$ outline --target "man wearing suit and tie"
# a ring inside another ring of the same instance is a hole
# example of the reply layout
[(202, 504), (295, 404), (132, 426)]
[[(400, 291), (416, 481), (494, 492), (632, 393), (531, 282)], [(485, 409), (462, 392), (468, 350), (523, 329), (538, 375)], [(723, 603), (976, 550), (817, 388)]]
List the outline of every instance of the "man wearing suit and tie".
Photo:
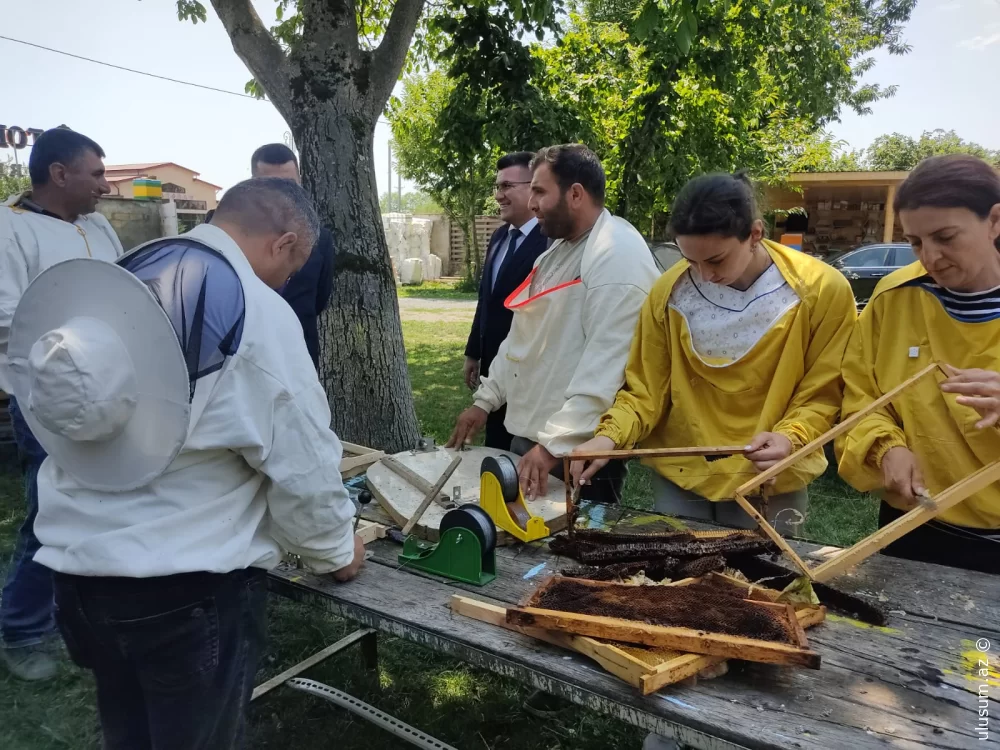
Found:
[[(535, 260), (547, 249), (548, 242), (528, 205), (532, 175), (530, 165), (534, 153), (518, 152), (503, 156), (497, 163), (495, 196), (500, 208), (500, 217), (506, 223), (495, 231), (489, 242), (479, 290), (479, 300), (465, 352), (466, 358), (464, 370), (465, 381), (470, 390), (477, 390), (481, 376), (488, 375), (490, 365), (511, 327), (513, 312), (504, 306), (504, 302), (524, 281), (533, 268)], [(504, 426), (505, 406), (489, 414), (485, 429), (485, 443), (488, 447), (509, 450), (513, 439)]]

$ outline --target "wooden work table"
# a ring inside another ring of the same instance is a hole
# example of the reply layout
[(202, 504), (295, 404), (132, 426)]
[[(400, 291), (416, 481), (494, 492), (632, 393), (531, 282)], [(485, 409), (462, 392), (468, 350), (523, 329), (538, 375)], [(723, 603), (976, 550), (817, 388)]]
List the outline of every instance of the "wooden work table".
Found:
[[(823, 657), (820, 671), (730, 661), (729, 674), (692, 686), (673, 685), (647, 697), (582, 656), (497, 627), (451, 613), (449, 597), (464, 590), (473, 597), (506, 607), (519, 601), (548, 575), (575, 563), (552, 555), (544, 542), (500, 548), (497, 552), (497, 581), (480, 588), (432, 577), (398, 567), (399, 546), (386, 539), (368, 545), (373, 554), (357, 580), (343, 586), (284, 565), (271, 573), (271, 590), (500, 674), (696, 748), (830, 748), (850, 750), (873, 748), (1000, 748), (1000, 577), (877, 556), (831, 583), (840, 589), (873, 598), (894, 611), (888, 628), (872, 627), (831, 614), (826, 622), (808, 631), (809, 644)], [(578, 526), (656, 531), (667, 528), (661, 517), (609, 507), (583, 506)], [(989, 740), (978, 740), (980, 684), (988, 685)], [(989, 640), (989, 677), (980, 678), (978, 640)], [(800, 556), (817, 550), (817, 545), (794, 543)], [(377, 509), (365, 515), (379, 521)], [(690, 528), (711, 528), (691, 521)]]

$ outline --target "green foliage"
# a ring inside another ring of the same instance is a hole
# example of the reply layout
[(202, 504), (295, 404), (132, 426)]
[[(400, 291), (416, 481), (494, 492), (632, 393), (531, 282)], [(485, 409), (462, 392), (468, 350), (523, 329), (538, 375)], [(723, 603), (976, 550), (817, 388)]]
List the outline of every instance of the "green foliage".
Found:
[(1000, 150), (991, 150), (975, 143), (963, 140), (953, 131), (936, 130), (923, 132), (919, 139), (896, 133), (881, 136), (875, 139), (865, 152), (865, 168), (872, 170), (890, 171), (911, 169), (922, 160), (931, 156), (956, 153), (964, 153), (974, 155), (1000, 168)]
[(177, 0), (177, 14), (179, 20), (189, 20), (196, 25), (199, 22), (207, 22), (207, 11), (203, 4), (197, 0)]
[(380, 209), (382, 213), (397, 212), (403, 212), (415, 214), (440, 214), (445, 212), (441, 207), (426, 191), (408, 192), (403, 193), (401, 205), (398, 194), (389, 191), (380, 197)]
[[(894, 93), (894, 88), (861, 83), (860, 78), (873, 67), (869, 52), (882, 47), (897, 55), (908, 51), (900, 36), (915, 0), (885, 0), (877, 4), (838, 0), (822, 3), (806, 0), (584, 0), (583, 15), (570, 13), (558, 31), (553, 19), (521, 26), (515, 12), (458, 5), (456, 12), (430, 22), (451, 42), (438, 53), (453, 87), (426, 144), (447, 143), (455, 159), (441, 175), (461, 178), (455, 163), (471, 163), (478, 155), (569, 141), (584, 141), (602, 158), (608, 178), (608, 207), (644, 228), (667, 211), (677, 189), (696, 172), (743, 169), (774, 182), (791, 172), (859, 168), (862, 154), (846, 150), (821, 130), (846, 106), (862, 114), (870, 111), (873, 103)], [(557, 42), (525, 48), (515, 37), (519, 31), (539, 31), (557, 31)]]
[(21, 164), (16, 164), (8, 157), (7, 162), (0, 162), (0, 201), (4, 201), (10, 196), (21, 193), (30, 188), (30, 180), (26, 166)]
[(496, 160), (502, 153), (518, 150), (535, 150), (549, 143), (578, 139), (582, 126), (572, 104), (555, 98), (537, 83), (543, 64), (519, 38), (525, 32), (543, 39), (545, 30), (555, 28), (556, 5), (545, 0), (531, 4), (512, 0), (504, 7), (454, 0), (430, 19), (427, 28), (442, 42), (434, 54), (439, 66), (423, 76), (412, 75), (405, 81), (403, 97), (391, 102), (388, 113), (397, 147), (401, 174), (422, 184), (461, 228), (466, 239), (466, 283), (474, 287), (479, 277), (483, 252), (474, 231), (474, 217), (496, 207), (489, 205)]
[[(820, 131), (795, 142), (789, 148), (789, 159), (787, 163), (787, 172), (828, 172), (861, 171), (865, 169), (863, 151), (849, 149), (845, 141), (834, 139), (832, 135), (824, 131)], [(780, 181), (782, 175), (775, 173), (775, 178)]]
[(621, 172), (619, 147), (636, 123), (637, 100), (644, 93), (649, 65), (640, 46), (630, 42), (628, 33), (617, 24), (588, 22), (576, 15), (571, 15), (569, 26), (557, 45), (536, 47), (533, 52), (540, 63), (539, 86), (551, 97), (572, 105), (583, 131), (577, 140), (584, 142), (601, 157), (608, 178), (607, 193), (612, 196), (618, 195)]
[(976, 143), (963, 140), (955, 132), (937, 129), (932, 131), (925, 131), (918, 139), (898, 133), (882, 135), (875, 139), (867, 149), (849, 150), (843, 141), (835, 141), (831, 135), (822, 131), (793, 146), (796, 157), (790, 164), (789, 172), (875, 171), (902, 171), (911, 169), (924, 159), (935, 155), (962, 153), (974, 155), (1000, 168), (1000, 150), (991, 150)]
[(619, 213), (635, 221), (666, 210), (675, 191), (694, 172), (745, 168), (755, 174), (781, 174), (803, 158), (815, 158), (799, 147), (846, 106), (864, 114), (874, 102), (894, 93), (894, 88), (860, 84), (860, 77), (874, 65), (867, 53), (882, 47), (900, 55), (908, 50), (899, 37), (915, 0), (898, 0), (861, 4), (848, 0), (778, 0), (702, 1), (695, 4), (680, 1), (644, 0), (618, 22), (646, 65), (644, 79), (623, 116), (631, 121), (613, 159), (620, 172), (614, 179), (617, 189), (610, 199)]
[(466, 155), (481, 150), (485, 142), (504, 152), (523, 149), (533, 150), (550, 143), (570, 139), (579, 134), (579, 122), (572, 104), (555, 98), (536, 84), (541, 68), (540, 60), (518, 38), (525, 33), (533, 33), (542, 39), (545, 29), (555, 29), (554, 7), (544, 1), (530, 18), (519, 0), (510, 0), (510, 10), (481, 6), (461, 0), (454, 0), (453, 12), (436, 18), (432, 22), (451, 42), (439, 53), (439, 61), (446, 66), (449, 79), (454, 82), (447, 105), (439, 118), (443, 135), (456, 142), (455, 148)]

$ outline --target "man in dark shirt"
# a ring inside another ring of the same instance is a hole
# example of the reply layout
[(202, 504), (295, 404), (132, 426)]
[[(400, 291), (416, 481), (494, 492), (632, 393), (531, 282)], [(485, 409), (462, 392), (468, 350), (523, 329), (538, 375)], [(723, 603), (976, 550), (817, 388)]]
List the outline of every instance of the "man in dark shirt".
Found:
[[(301, 323), (306, 344), (310, 357), (318, 370), (319, 344), (317, 320), (328, 304), (332, 293), (334, 248), (333, 237), (327, 227), (321, 227), (320, 235), (307, 262), (300, 271), (293, 275), (279, 292), (292, 308)], [(289, 179), (301, 185), (298, 163), (295, 154), (284, 144), (275, 143), (262, 146), (255, 151), (251, 159), (251, 172), (253, 177), (275, 177)]]

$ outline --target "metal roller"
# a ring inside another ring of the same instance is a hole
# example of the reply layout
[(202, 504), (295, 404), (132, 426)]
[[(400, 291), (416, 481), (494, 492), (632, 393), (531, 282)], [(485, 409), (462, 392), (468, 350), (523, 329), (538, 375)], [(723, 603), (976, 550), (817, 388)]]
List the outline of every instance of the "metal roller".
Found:
[(472, 532), (479, 540), (484, 561), (492, 558), (497, 545), (497, 532), (494, 522), (487, 512), (473, 502), (461, 506), (444, 514), (439, 526), (439, 532), (442, 536), (446, 530), (453, 528), (460, 528)]
[(501, 454), (497, 456), (491, 456), (484, 459), (481, 465), (480, 475), (490, 472), (498, 479), (501, 487), (504, 502), (509, 503), (517, 501), (519, 497), (519, 483), (516, 465), (510, 457)]

